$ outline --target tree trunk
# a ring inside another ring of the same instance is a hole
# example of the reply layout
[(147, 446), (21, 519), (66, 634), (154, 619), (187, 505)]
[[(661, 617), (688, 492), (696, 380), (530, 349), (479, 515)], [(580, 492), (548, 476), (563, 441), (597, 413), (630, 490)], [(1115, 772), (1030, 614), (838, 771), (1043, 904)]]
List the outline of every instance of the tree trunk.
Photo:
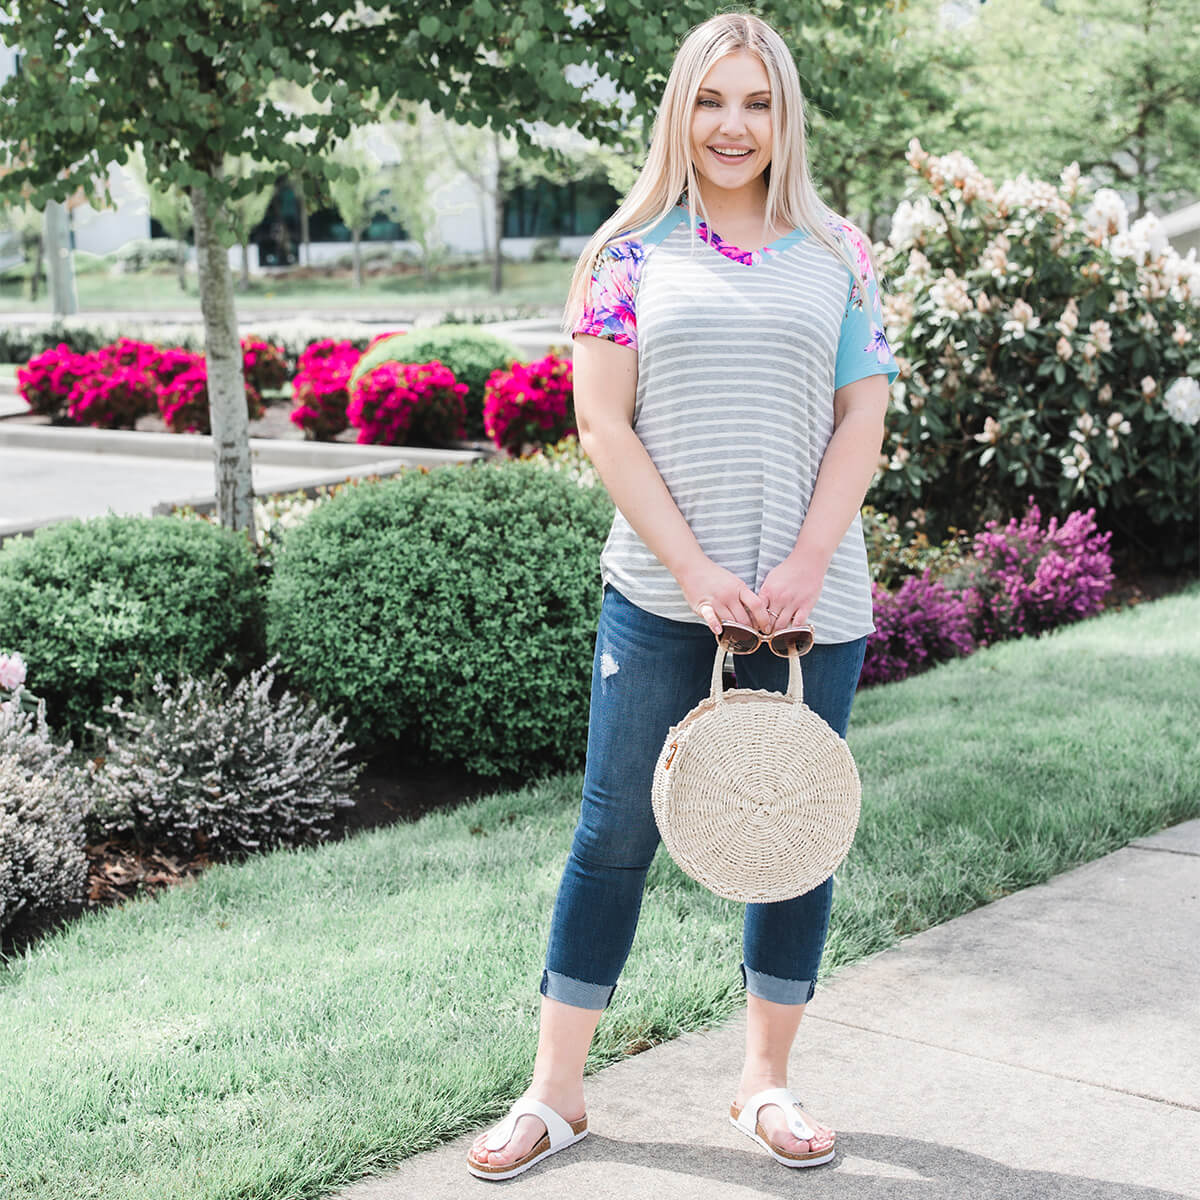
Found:
[(202, 189), (191, 189), (201, 306), (205, 329), (207, 379), (214, 454), (215, 486), (218, 520), (225, 527), (246, 531), (253, 546), (255, 539), (252, 480), (247, 409), (241, 349), (238, 336), (232, 276), (227, 253)]
[(298, 265), (311, 266), (311, 253), (309, 235), (309, 219), (303, 179), (298, 179), (293, 183), (298, 205), (300, 232), (300, 242), (303, 253), (298, 255)]
[(179, 287), (182, 292), (186, 293), (187, 289), (186, 282), (186, 273), (187, 251), (185, 239), (180, 238), (177, 243), (176, 263), (177, 269), (177, 276)]
[(489, 229), (486, 211), (486, 205), (488, 193), (486, 188), (477, 186), (477, 194), (479, 198), (479, 214), (481, 226), (482, 255), (485, 262), (490, 258), (490, 246)]
[(250, 283), (248, 242), (240, 242), (241, 258), (241, 267), (239, 287), (241, 291), (248, 292)]
[(40, 280), (43, 268), (44, 248), (44, 240), (40, 234), (34, 239), (35, 245), (35, 251), (33, 265), (30, 277), (30, 296), (31, 302), (36, 302), (38, 298)]
[(50, 294), (53, 316), (58, 317), (72, 315), (79, 312), (72, 253), (70, 246), (69, 217), (64, 205), (55, 201), (48, 201), (44, 211), (44, 242), (46, 249), (48, 290)]
[(353, 287), (360, 290), (363, 285), (363, 279), (360, 242), (361, 238), (361, 231), (356, 228), (352, 230), (353, 258)]
[(502, 291), (503, 281), (501, 242), (503, 231), (503, 206), (501, 146), (499, 133), (494, 133), (493, 139), (495, 155), (495, 177), (493, 194), (494, 208), (493, 218), (494, 222), (493, 268), (491, 288), (492, 292), (498, 294)]

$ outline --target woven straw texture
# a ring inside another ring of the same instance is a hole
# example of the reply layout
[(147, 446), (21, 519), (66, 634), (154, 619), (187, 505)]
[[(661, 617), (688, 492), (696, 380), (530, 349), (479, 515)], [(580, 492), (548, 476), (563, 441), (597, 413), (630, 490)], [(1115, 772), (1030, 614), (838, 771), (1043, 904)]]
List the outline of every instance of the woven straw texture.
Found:
[(713, 693), (670, 730), (657, 762), (652, 789), (653, 811), (665, 846), (681, 869), (718, 895), (743, 902), (771, 902), (800, 896), (828, 878), (849, 852), (859, 820), (861, 784), (849, 747), (816, 713), (803, 704), (798, 656), (793, 653), (788, 695), (740, 688), (721, 694), (720, 672), (724, 654), (718, 651)]

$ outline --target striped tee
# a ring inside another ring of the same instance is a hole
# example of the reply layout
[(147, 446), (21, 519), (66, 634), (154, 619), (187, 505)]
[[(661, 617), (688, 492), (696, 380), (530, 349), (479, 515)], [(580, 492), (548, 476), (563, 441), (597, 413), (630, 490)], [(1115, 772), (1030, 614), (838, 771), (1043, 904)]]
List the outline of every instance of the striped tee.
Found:
[[(879, 294), (860, 231), (840, 221), (836, 233), (850, 241), (867, 284), (867, 297), (848, 267), (801, 229), (756, 251), (743, 251), (723, 241), (700, 222), (694, 249), (686, 208), (678, 206), (641, 239), (608, 244), (596, 258), (585, 308), (572, 333), (605, 337), (639, 352), (633, 427), (706, 555), (759, 591), (768, 572), (792, 551), (807, 511), (823, 454), (834, 430), (834, 390), (875, 373), (894, 379), (898, 370), (883, 333)], [(618, 511), (601, 554), (601, 577), (639, 607), (664, 618), (702, 624), (675, 579)], [(860, 516), (856, 516), (832, 558), (811, 619), (819, 644), (851, 641), (873, 631), (870, 581)]]

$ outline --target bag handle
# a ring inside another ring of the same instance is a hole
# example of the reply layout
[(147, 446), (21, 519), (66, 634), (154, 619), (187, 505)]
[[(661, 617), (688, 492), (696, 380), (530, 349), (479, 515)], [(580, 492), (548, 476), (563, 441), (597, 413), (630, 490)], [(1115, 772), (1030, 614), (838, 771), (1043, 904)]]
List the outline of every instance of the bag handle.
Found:
[[(799, 651), (793, 645), (789, 650), (789, 678), (786, 696), (788, 700), (794, 704), (803, 704), (803, 685)], [(725, 704), (722, 675), (727, 652), (718, 642), (711, 684), (710, 699), (719, 705)]]

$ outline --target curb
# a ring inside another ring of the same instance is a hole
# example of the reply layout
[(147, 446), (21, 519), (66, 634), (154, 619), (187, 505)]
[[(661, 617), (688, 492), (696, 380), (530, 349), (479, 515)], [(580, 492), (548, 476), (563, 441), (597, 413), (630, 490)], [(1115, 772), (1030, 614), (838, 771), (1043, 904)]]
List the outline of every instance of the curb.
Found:
[[(0, 447), (52, 450), (67, 453), (113, 454), (168, 459), (213, 460), (212, 435), (163, 433), (60, 426), (11, 425), (0, 428)], [(268, 465), (302, 466), (309, 465), (318, 468), (356, 467), (366, 463), (392, 462), (400, 465), (431, 466), (474, 460), (482, 456), (479, 451), (400, 446), (395, 447), (263, 438), (249, 438), (252, 462)]]

